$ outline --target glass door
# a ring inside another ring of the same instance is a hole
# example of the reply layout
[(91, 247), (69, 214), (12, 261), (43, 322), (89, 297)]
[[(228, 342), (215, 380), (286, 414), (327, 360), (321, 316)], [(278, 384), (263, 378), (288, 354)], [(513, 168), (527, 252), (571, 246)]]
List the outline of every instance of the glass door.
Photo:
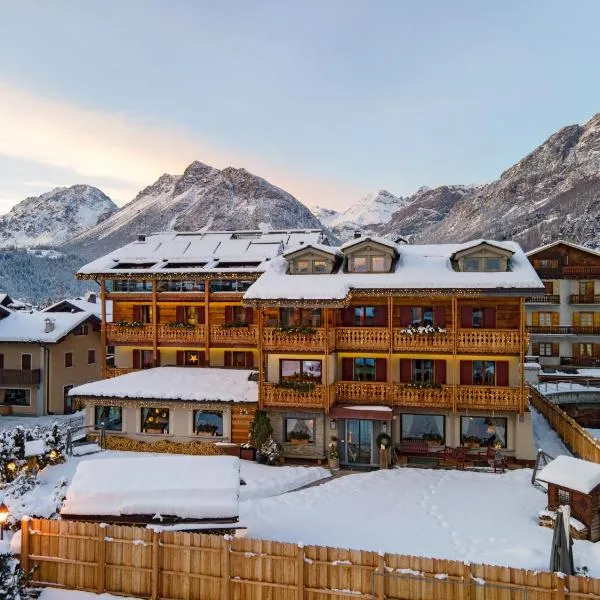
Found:
[(346, 456), (348, 464), (364, 465), (372, 464), (372, 453), (373, 425), (372, 421), (368, 420), (348, 419), (346, 422)]

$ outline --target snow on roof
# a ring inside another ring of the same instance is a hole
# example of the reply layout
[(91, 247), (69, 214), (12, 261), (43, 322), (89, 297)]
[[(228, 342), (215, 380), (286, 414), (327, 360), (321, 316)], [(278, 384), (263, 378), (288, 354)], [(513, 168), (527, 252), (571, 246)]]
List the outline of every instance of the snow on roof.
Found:
[[(162, 272), (176, 273), (231, 272), (262, 272), (270, 259), (280, 254), (287, 247), (313, 243), (320, 244), (323, 240), (322, 230), (314, 229), (300, 230), (262, 231), (257, 230), (242, 231), (175, 232), (159, 233), (146, 236), (112, 252), (82, 267), (77, 274), (116, 274), (143, 273), (154, 274)], [(240, 265), (224, 268), (218, 263), (238, 261)], [(244, 266), (248, 262), (258, 264)]]
[(240, 465), (239, 458), (227, 456), (164, 456), (157, 455), (150, 457), (121, 458), (82, 461), (78, 465), (61, 511), (63, 515), (115, 516), (126, 515), (147, 515), (160, 521), (162, 517), (176, 517), (182, 519), (201, 519), (237, 518), (240, 480)]
[(31, 312), (14, 312), (0, 320), (0, 342), (31, 342), (54, 343), (58, 342), (75, 328), (90, 318), (97, 318), (95, 314), (85, 311), (74, 313), (54, 313), (50, 314), (40, 311)]
[(284, 252), (283, 252), (282, 256), (288, 256), (297, 252), (308, 249), (312, 248), (325, 253), (335, 256), (342, 256), (342, 253), (339, 248), (333, 247), (328, 245), (315, 243), (311, 243), (307, 244), (303, 244), (290, 248)]
[(296, 275), (287, 273), (287, 261), (281, 256), (270, 261), (269, 267), (244, 295), (244, 300), (269, 300), (273, 299), (312, 300), (344, 299), (351, 290), (370, 289), (484, 289), (502, 290), (512, 294), (518, 290), (521, 295), (530, 295), (543, 290), (543, 284), (519, 245), (514, 242), (492, 242), (495, 246), (513, 252), (510, 262), (511, 271), (497, 272), (459, 272), (454, 270), (450, 259), (454, 253), (481, 243), (485, 240), (464, 244), (412, 245), (395, 246), (399, 255), (392, 273), (349, 273), (342, 270), (332, 274), (308, 274)]
[[(66, 303), (72, 305), (75, 309), (79, 309), (79, 311), (85, 311), (90, 312), (101, 318), (101, 302), (90, 302), (81, 298), (74, 298), (72, 299), (65, 299), (58, 301), (42, 310), (42, 312), (55, 312), (57, 308)], [(77, 310), (73, 311), (77, 313)]]
[(345, 250), (359, 244), (366, 242), (371, 242), (389, 247), (398, 253), (398, 245), (394, 242), (386, 238), (375, 236), (367, 235), (369, 236), (361, 236), (350, 240), (344, 243), (340, 247), (341, 251)]
[(537, 253), (561, 244), (598, 256), (600, 256), (600, 252), (590, 248), (577, 244), (560, 239), (556, 241), (539, 247), (527, 252), (526, 256), (530, 256)]
[(600, 484), (600, 465), (595, 463), (564, 455), (560, 455), (542, 469), (536, 478), (541, 481), (558, 485), (565, 488), (578, 491), (586, 494), (589, 493)]
[(84, 384), (69, 390), (69, 396), (108, 398), (128, 398), (191, 401), (215, 401), (241, 403), (258, 401), (258, 384), (248, 378), (253, 371), (237, 369), (179, 367), (158, 367), (138, 371), (107, 379)]

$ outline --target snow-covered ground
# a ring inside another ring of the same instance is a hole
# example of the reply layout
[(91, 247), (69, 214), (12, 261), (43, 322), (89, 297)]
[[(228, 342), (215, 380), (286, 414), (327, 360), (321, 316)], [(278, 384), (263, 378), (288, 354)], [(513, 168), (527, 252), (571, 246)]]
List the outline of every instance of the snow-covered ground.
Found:
[(584, 383), (578, 383), (571, 381), (566, 382), (562, 381), (560, 382), (543, 382), (536, 385), (537, 389), (543, 394), (547, 396), (567, 392), (579, 392), (600, 393), (600, 387), (594, 386)]
[(109, 594), (94, 594), (86, 592), (47, 588), (44, 589), (39, 597), (39, 600), (137, 600), (132, 597), (116, 596)]
[(600, 429), (590, 428), (585, 429), (595, 438), (600, 440)]
[(556, 432), (550, 426), (542, 414), (532, 407), (530, 407), (534, 442), (536, 449), (540, 449), (554, 458), (561, 455), (571, 456), (571, 453), (564, 444)]
[(18, 426), (22, 426), (28, 429), (33, 428), (37, 426), (42, 427), (51, 427), (55, 422), (62, 423), (84, 423), (84, 412), (82, 411), (67, 415), (54, 415), (37, 417), (17, 416), (0, 416), (0, 431), (14, 428)]

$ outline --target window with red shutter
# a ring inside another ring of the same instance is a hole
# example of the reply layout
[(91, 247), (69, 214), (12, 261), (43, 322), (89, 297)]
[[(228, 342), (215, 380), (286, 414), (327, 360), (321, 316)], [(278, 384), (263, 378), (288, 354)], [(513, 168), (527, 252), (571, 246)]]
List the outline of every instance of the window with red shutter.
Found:
[(384, 358), (377, 358), (375, 361), (375, 381), (380, 382), (385, 382), (387, 379), (387, 360)]
[(400, 383), (410, 383), (412, 380), (412, 361), (409, 359), (400, 359)]
[(460, 381), (461, 385), (471, 385), (473, 382), (473, 361), (461, 360), (460, 363)]
[(446, 360), (435, 360), (435, 382), (439, 384), (446, 384)]

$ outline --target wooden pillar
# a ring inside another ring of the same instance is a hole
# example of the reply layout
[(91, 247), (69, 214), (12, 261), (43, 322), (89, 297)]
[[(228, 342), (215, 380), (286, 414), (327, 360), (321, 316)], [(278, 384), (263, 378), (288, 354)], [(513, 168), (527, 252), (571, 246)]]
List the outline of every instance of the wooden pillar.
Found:
[(209, 298), (210, 288), (210, 280), (206, 278), (205, 283), (204, 299), (205, 311), (205, 341), (204, 339), (205, 347), (205, 359), (209, 367), (210, 365), (210, 319), (209, 310), (210, 302)]
[(157, 280), (152, 280), (152, 315), (153, 337), (153, 357), (154, 367), (158, 366), (158, 321), (157, 298)]
[(221, 588), (221, 596), (220, 600), (230, 600), (230, 567), (231, 542), (229, 539), (223, 538), (223, 543), (221, 557), (221, 575), (222, 579)]
[(152, 600), (159, 600), (160, 584), (160, 532), (153, 530), (152, 535), (152, 563), (151, 586), (151, 596)]
[(261, 306), (257, 307), (258, 317), (258, 347), (259, 375), (258, 390), (259, 394), (258, 399), (258, 408), (263, 411), (264, 408), (264, 368), (265, 370), (264, 359), (263, 339), (264, 331), (264, 310)]
[(393, 347), (393, 296), (389, 296), (387, 300), (388, 326), (388, 337), (389, 335), (388, 354), (387, 379), (388, 388), (387, 393), (387, 398), (390, 403), (393, 403), (394, 396), (393, 391), (393, 374), (392, 369)]
[(527, 338), (525, 323), (526, 318), (525, 305), (525, 298), (521, 296), (520, 301), (520, 363), (519, 367), (520, 387), (520, 395), (519, 414), (523, 416), (526, 405), (526, 392), (524, 372), (524, 367)]
[(29, 517), (26, 516), (21, 519), (21, 539), (20, 562), (22, 568), (25, 574), (28, 575), (30, 568), (29, 560), (30, 546), (30, 522)]
[(452, 299), (452, 367), (454, 383), (452, 387), (452, 409), (453, 413), (456, 413), (457, 407), (457, 386), (460, 385), (460, 366), (457, 354), (458, 330), (458, 305), (457, 298), (455, 295)]
[(96, 588), (98, 593), (103, 593), (105, 589), (106, 554), (105, 527), (102, 523), (98, 527), (98, 533), (97, 540), (98, 550), (97, 573), (96, 582), (97, 584)]
[(330, 308), (322, 308), (324, 322), (324, 326), (325, 348), (324, 347), (325, 358), (323, 367), (323, 382), (325, 386), (325, 412), (329, 414), (329, 410), (332, 405), (331, 390), (331, 386), (329, 380), (329, 352), (330, 354), (329, 326)]
[(104, 379), (107, 375), (107, 365), (106, 361), (107, 349), (107, 336), (106, 305), (106, 287), (105, 280), (103, 277), (100, 283), (101, 318), (101, 335), (102, 357), (101, 356), (102, 364), (102, 376)]

